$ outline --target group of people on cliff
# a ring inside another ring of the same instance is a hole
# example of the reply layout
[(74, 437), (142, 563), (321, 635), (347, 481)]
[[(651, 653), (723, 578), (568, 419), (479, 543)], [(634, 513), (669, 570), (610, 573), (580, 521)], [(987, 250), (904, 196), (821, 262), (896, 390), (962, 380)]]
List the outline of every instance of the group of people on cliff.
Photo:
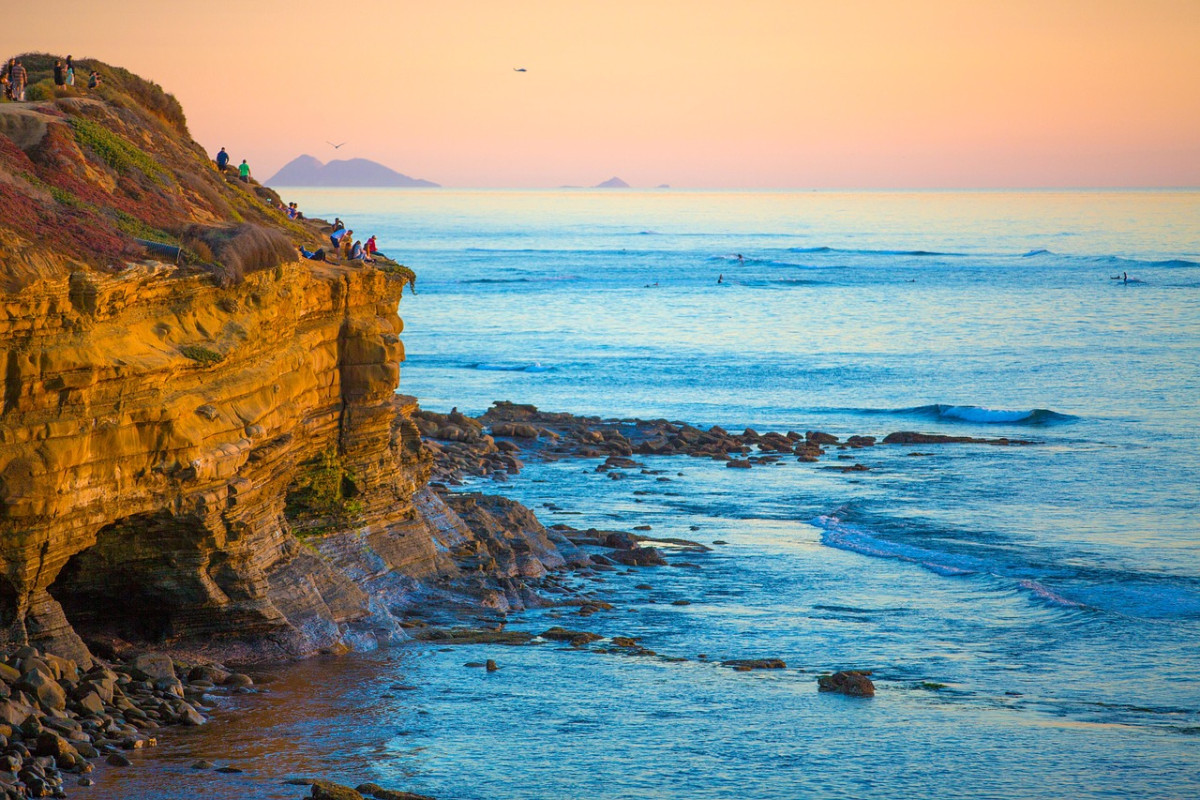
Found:
[[(386, 257), (378, 251), (376, 238), (373, 234), (364, 242), (353, 239), (353, 230), (347, 230), (342, 220), (336, 217), (330, 237), (333, 253), (346, 260), (358, 260), (373, 264), (375, 256)], [(305, 218), (294, 201), (285, 205), (281, 203), (276, 207), (291, 220), (301, 220)], [(325, 261), (328, 255), (323, 247), (311, 252), (301, 244), (299, 251), (304, 258), (312, 260)], [(214, 160), (219, 171), (224, 173), (230, 162), (230, 157), (225, 147), (221, 147)], [(238, 169), (239, 178), (244, 182), (249, 182), (250, 170), (247, 161), (243, 159)]]
[[(353, 238), (353, 230), (347, 230), (342, 220), (335, 217), (332, 231), (329, 236), (333, 253), (339, 255), (342, 259), (351, 261), (358, 260), (367, 263), (374, 263), (374, 256), (387, 257), (378, 251), (375, 235), (370, 236), (365, 243)], [(311, 251), (300, 244), (299, 249), (301, 255), (308, 260), (327, 261), (328, 255), (323, 247), (315, 251)]]
[[(29, 78), (27, 70), (19, 58), (13, 57), (0, 70), (0, 82), (3, 86), (3, 96), (5, 100), (24, 102)], [(65, 59), (57, 59), (53, 68), (53, 80), (56, 88), (75, 87), (75, 63), (72, 56), (68, 55)], [(87, 86), (90, 90), (97, 88), (103, 83), (100, 74), (94, 70), (90, 70)]]
[(4, 99), (21, 102), (25, 101), (25, 91), (28, 78), (26, 69), (18, 59), (14, 58), (8, 61), (0, 75), (0, 81), (3, 85), (4, 92)]
[(348, 230), (340, 218), (335, 217), (333, 230), (330, 234), (330, 240), (335, 252), (340, 251), (343, 259), (360, 260), (372, 264), (376, 255), (383, 256), (378, 250), (375, 235), (370, 236), (365, 243), (353, 238), (353, 230)]
[[(223, 173), (230, 161), (230, 157), (225, 148), (221, 147), (215, 159), (218, 170)], [(238, 168), (238, 177), (243, 182), (249, 182), (250, 174), (250, 167), (244, 158)]]

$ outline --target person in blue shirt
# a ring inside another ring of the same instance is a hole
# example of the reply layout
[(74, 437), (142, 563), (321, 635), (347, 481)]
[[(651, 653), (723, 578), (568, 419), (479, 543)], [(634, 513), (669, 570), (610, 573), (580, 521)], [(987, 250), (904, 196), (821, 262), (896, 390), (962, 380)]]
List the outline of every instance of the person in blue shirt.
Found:
[(215, 159), (218, 169), (223, 172), (229, 161), (229, 156), (223, 146)]

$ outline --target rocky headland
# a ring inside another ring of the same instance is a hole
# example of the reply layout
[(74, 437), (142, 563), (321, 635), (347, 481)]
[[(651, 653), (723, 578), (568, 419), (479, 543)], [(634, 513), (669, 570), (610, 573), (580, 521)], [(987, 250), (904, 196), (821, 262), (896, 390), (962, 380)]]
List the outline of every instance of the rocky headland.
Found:
[[(319, 262), (298, 258), (297, 246), (318, 247), (331, 228), (322, 220), (287, 219), (273, 190), (219, 169), (189, 136), (180, 105), (158, 87), (121, 69), (90, 61), (105, 79), (97, 92), (52, 86), (49, 56), (24, 56), (32, 101), (0, 105), (0, 793), (13, 797), (60, 795), (70, 772), (85, 777), (97, 758), (121, 767), (123, 751), (153, 744), (157, 727), (205, 722), (206, 697), (251, 689), (252, 680), (224, 666), (371, 649), (403, 638), (442, 644), (551, 642), (628, 655), (663, 658), (632, 636), (601, 637), (574, 624), (536, 632), (505, 628), (506, 613), (550, 605), (581, 618), (612, 608), (601, 596), (567, 577), (690, 563), (677, 557), (707, 553), (708, 545), (633, 531), (544, 526), (528, 507), (494, 494), (460, 491), (464, 484), (510, 480), (532, 459), (590, 458), (614, 481), (637, 472), (659, 476), (651, 458), (685, 455), (748, 470), (789, 460), (857, 473), (871, 469), (854, 456), (877, 446), (962, 444), (1021, 445), (1029, 441), (898, 433), (839, 437), (820, 431), (734, 432), (663, 420), (604, 420), (499, 401), (481, 417), (421, 410), (416, 399), (397, 393), (404, 354), (398, 308), (414, 273), (395, 262)], [(353, 790), (312, 779), (313, 796), (406, 796), (369, 785)], [(865, 673), (848, 672), (820, 688), (869, 697)], [(785, 668), (780, 658), (713, 662), (738, 671)]]
[(325, 263), (298, 258), (296, 245), (317, 245), (328, 228), (321, 220), (287, 220), (273, 191), (219, 171), (189, 135), (179, 105), (156, 86), (122, 70), (91, 62), (106, 78), (101, 90), (87, 94), (49, 84), (49, 57), (25, 56), (33, 102), (0, 105), (0, 362), (4, 369), (0, 471), (0, 649), (32, 646), (90, 670), (98, 650), (116, 654), (141, 645), (196, 658), (249, 661), (370, 647), (400, 634), (398, 608), (462, 588), (503, 609), (522, 602), (520, 586), (481, 587), (479, 562), (492, 580), (531, 579), (569, 560), (539, 531), (524, 544), (479, 504), (460, 514), (426, 483), (433, 464), (415, 427), (416, 399), (396, 394), (403, 351), (398, 303), (413, 273), (389, 261)]

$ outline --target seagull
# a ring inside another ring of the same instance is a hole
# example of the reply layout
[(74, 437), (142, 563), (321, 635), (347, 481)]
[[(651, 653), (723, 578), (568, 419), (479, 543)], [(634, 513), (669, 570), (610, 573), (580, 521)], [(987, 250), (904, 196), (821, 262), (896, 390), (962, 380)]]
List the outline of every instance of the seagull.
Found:
[(513, 68), (513, 71), (522, 73), (527, 72), (527, 69), (522, 67), (523, 68)]
[(348, 142), (344, 142), (339, 144), (335, 144), (327, 140), (327, 144), (330, 144), (334, 149), (338, 149)]

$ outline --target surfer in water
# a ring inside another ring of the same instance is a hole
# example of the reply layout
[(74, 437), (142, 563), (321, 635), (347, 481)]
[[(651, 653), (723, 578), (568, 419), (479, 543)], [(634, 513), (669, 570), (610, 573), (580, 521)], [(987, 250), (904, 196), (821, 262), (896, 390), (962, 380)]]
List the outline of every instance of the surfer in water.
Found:
[(717, 283), (722, 285), (723, 281), (723, 274), (719, 274), (718, 280)]

